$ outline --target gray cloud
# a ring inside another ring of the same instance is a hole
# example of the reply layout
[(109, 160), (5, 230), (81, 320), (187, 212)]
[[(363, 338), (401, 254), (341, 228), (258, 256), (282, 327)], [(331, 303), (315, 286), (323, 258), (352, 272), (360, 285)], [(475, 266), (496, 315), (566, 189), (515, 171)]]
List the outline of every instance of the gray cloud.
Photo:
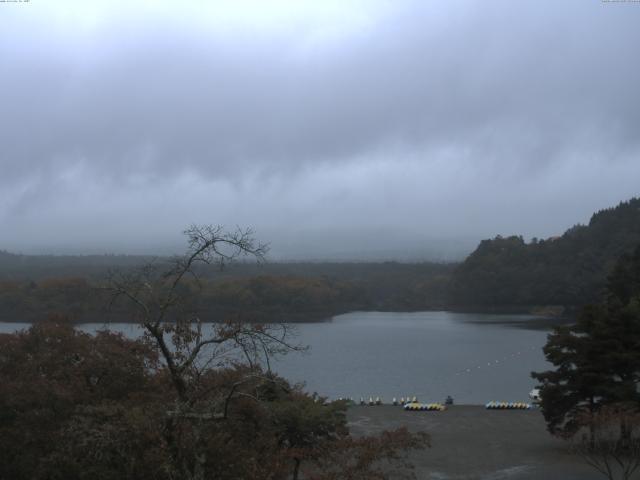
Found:
[[(420, 245), (453, 238), (474, 239), (502, 232), (544, 236), (586, 219), (591, 211), (639, 193), (640, 154), (640, 65), (638, 61), (640, 6), (579, 1), (483, 2), (344, 2), (337, 16), (310, 15), (262, 25), (210, 22), (181, 14), (178, 4), (169, 13), (120, 8), (91, 27), (64, 18), (51, 22), (37, 4), (0, 16), (0, 106), (0, 168), (0, 241), (8, 248), (32, 248), (122, 249), (173, 244), (181, 227), (191, 222), (252, 224), (266, 234), (283, 257), (297, 249), (316, 258), (340, 252), (412, 250), (420, 256)], [(57, 9), (73, 9), (73, 2), (61, 2)]]

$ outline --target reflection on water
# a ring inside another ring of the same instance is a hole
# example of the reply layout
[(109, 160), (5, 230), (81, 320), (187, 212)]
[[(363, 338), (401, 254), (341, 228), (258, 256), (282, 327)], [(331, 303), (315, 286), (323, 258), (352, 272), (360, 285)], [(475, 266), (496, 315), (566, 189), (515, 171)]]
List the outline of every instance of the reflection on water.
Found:
[[(285, 355), (272, 364), (275, 371), (295, 382), (306, 381), (307, 389), (334, 398), (340, 397), (381, 396), (387, 402), (393, 397), (418, 396), (421, 401), (442, 401), (448, 395), (452, 395), (457, 403), (484, 403), (490, 400), (520, 401), (527, 400), (527, 393), (535, 384), (529, 375), (531, 371), (548, 368), (541, 350), (548, 332), (540, 329), (540, 322), (529, 316), (434, 312), (401, 313), (389, 312), (356, 312), (335, 317), (332, 322), (297, 325), (297, 342), (310, 346), (308, 353)], [(141, 331), (139, 325), (111, 324), (110, 328), (131, 337), (139, 335)], [(9, 332), (28, 327), (28, 324), (0, 324), (0, 332)], [(104, 328), (105, 324), (86, 324), (78, 327), (89, 333)], [(511, 327), (531, 325), (534, 329)]]

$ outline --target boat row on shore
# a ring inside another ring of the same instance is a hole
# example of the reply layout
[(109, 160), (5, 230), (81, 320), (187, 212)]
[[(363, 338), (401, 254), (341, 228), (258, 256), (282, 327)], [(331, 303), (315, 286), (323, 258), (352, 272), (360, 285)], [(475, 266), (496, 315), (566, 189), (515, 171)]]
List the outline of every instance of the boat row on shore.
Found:
[(530, 403), (520, 402), (502, 402), (490, 401), (485, 406), (486, 409), (496, 409), (500, 410), (511, 409), (519, 409), (528, 410), (532, 408), (532, 406)]
[[(401, 397), (399, 401), (394, 397), (391, 403), (394, 406), (401, 406), (408, 411), (444, 411), (449, 406), (453, 405), (453, 400), (450, 396), (442, 403), (437, 402), (429, 403), (420, 403), (415, 395), (414, 397)], [(491, 401), (485, 404), (485, 408), (489, 410), (528, 410), (535, 406), (530, 403), (522, 402)], [(353, 398), (339, 398), (338, 401), (345, 401), (350, 405), (354, 406), (359, 404), (361, 406), (378, 406), (385, 405), (381, 397), (377, 396), (376, 397), (370, 396), (368, 400), (361, 396), (358, 404)]]
[[(384, 405), (382, 398), (378, 396), (374, 397), (370, 396), (368, 402), (364, 397), (360, 397), (359, 405), (364, 406), (375, 406)], [(392, 401), (391, 405), (398, 406), (404, 406), (408, 404), (415, 404), (419, 402), (416, 396), (412, 397), (413, 398), (407, 397), (408, 398), (401, 397), (399, 401), (394, 397)], [(346, 401), (351, 405), (355, 405), (356, 403), (352, 397), (348, 398), (339, 397), (337, 401)], [(448, 397), (447, 402), (453, 403), (451, 397)]]
[(403, 408), (408, 411), (443, 411), (447, 408), (444, 404), (438, 403), (431, 403), (427, 404), (417, 403), (409, 403), (405, 404)]

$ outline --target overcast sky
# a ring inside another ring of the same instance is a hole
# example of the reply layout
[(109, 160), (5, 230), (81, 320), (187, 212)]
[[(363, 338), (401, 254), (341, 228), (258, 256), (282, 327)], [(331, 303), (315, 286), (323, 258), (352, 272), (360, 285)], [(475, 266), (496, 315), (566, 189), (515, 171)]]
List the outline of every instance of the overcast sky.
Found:
[(640, 3), (591, 0), (415, 0), (354, 0), (102, 1), (32, 0), (27, 3), (0, 3), (0, 249), (25, 252), (133, 252), (179, 250), (182, 230), (192, 222), (254, 227), (260, 239), (271, 242), (274, 258), (418, 258), (454, 255), (482, 238), (511, 234), (544, 237), (558, 234), (577, 222), (587, 222), (592, 212), (640, 194)]

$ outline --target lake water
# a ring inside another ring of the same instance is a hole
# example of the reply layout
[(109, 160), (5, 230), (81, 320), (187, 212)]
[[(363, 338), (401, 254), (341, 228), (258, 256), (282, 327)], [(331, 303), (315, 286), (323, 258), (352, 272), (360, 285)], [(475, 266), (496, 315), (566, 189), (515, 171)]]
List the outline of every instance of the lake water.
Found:
[[(340, 397), (366, 398), (380, 396), (387, 403), (394, 397), (417, 396), (421, 402), (442, 401), (448, 395), (452, 395), (457, 403), (480, 404), (491, 400), (510, 401), (528, 401), (528, 393), (536, 384), (530, 377), (530, 371), (549, 369), (541, 350), (549, 330), (532, 316), (467, 314), (436, 312), (401, 313), (393, 312), (354, 312), (334, 317), (330, 322), (296, 325), (297, 341), (310, 347), (308, 353), (293, 353), (280, 358), (272, 366), (277, 372), (294, 382), (306, 381), (306, 389), (334, 399)], [(111, 328), (132, 337), (140, 333), (139, 326), (126, 324), (109, 324)], [(8, 332), (27, 327), (28, 324), (0, 324), (0, 331)], [(103, 328), (104, 324), (86, 324), (78, 327), (90, 332)]]

